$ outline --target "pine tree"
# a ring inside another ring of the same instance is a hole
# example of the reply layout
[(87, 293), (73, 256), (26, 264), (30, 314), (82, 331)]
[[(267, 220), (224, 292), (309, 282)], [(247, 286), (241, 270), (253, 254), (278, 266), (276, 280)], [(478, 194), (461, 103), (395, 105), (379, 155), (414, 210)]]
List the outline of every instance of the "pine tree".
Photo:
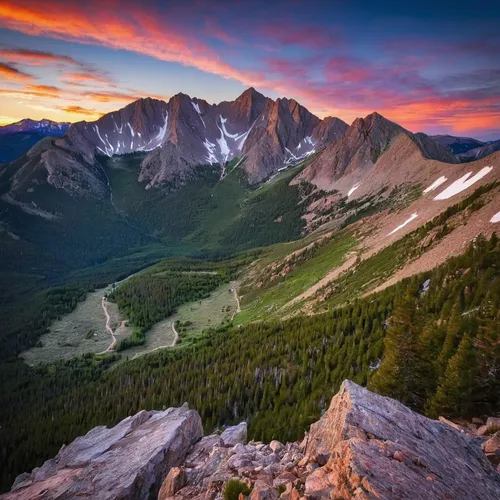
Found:
[(453, 308), (449, 319), (446, 326), (446, 335), (441, 352), (440, 353), (437, 360), (437, 371), (440, 376), (444, 374), (448, 362), (455, 352), (459, 343), (459, 335), (461, 323), (460, 311), (458, 303), (456, 303)]
[(476, 355), (473, 342), (471, 336), (467, 333), (462, 339), (456, 353), (450, 360), (436, 392), (429, 404), (429, 414), (436, 417), (442, 414), (449, 417), (460, 415), (465, 415), (470, 406), (470, 400), (475, 384), (477, 374)]
[(427, 390), (427, 374), (429, 367), (429, 359), (424, 345), (420, 342), (418, 329), (415, 324), (416, 300), (410, 291), (396, 304), (384, 343), (385, 347), (384, 357), (379, 368), (374, 374), (369, 382), (368, 387), (372, 390), (399, 400), (406, 404), (417, 408), (421, 406)]

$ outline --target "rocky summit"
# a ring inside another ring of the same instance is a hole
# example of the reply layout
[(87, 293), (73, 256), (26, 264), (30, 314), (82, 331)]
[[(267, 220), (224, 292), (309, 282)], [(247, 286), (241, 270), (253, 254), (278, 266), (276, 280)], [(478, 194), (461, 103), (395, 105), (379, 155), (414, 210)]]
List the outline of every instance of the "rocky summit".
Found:
[[(293, 99), (282, 98), (271, 100), (250, 87), (233, 101), (225, 101), (215, 105), (182, 93), (175, 95), (167, 102), (150, 98), (140, 99), (119, 110), (104, 115), (94, 122), (79, 122), (71, 125), (64, 136), (56, 140), (47, 140), (42, 147), (33, 148), (16, 161), (16, 186), (39, 178), (46, 178), (49, 184), (64, 189), (68, 194), (103, 197), (109, 182), (97, 158), (118, 156), (141, 152), (147, 154), (141, 164), (138, 180), (148, 188), (185, 182), (203, 167), (212, 166), (219, 169), (221, 178), (225, 176), (227, 163), (234, 159), (245, 159), (244, 167), (248, 181), (253, 184), (263, 181), (279, 170), (298, 163), (341, 137), (348, 130), (348, 125), (338, 118), (328, 117), (321, 120)], [(78, 190), (57, 181), (55, 172), (64, 171), (63, 176), (74, 179), (78, 176), (91, 177), (81, 182)]]
[(215, 434), (204, 436), (199, 415), (185, 406), (161, 411), (142, 411), (111, 428), (97, 427), (61, 449), (57, 456), (29, 474), (23, 474), (17, 478), (10, 492), (0, 497), (6, 500), (39, 498), (50, 499), (90, 498), (97, 499), (203, 499), (232, 498), (267, 499), (407, 499), (452, 499), (483, 500), (500, 498), (500, 475), (484, 454), (493, 452), (495, 436), (486, 436), (481, 447), (481, 436), (495, 429), (495, 419), (490, 419), (473, 434), (454, 424), (429, 419), (414, 412), (395, 400), (375, 394), (349, 381), (345, 381), (322, 418), (314, 424), (301, 443), (247, 442), (247, 427), (245, 422)]

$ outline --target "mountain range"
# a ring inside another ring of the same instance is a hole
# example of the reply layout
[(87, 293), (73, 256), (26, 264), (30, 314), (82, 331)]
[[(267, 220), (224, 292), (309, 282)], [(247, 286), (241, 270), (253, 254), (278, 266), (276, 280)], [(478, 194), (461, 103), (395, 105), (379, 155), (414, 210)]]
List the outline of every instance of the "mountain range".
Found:
[[(0, 489), (9, 489), (16, 475), (39, 466), (66, 444), (97, 426), (115, 424), (138, 410), (180, 406), (185, 400), (197, 408), (204, 427), (211, 430), (246, 420), (251, 439), (295, 441), (324, 411), (329, 400), (345, 378), (367, 386), (432, 417), (465, 418), (498, 414), (500, 278), (499, 274), (500, 152), (483, 143), (477, 156), (472, 138), (434, 137), (410, 131), (375, 112), (348, 125), (334, 116), (321, 120), (291, 98), (271, 100), (250, 87), (234, 101), (212, 104), (180, 93), (169, 100), (141, 99), (96, 121), (71, 124), (62, 137), (46, 136), (14, 161), (0, 165), (0, 365), (3, 380), (0, 392)], [(420, 458), (408, 462), (403, 452), (380, 475), (391, 474), (403, 461), (426, 484)], [(50, 461), (31, 476), (21, 475), (14, 487), (29, 488), (56, 462)], [(487, 454), (497, 460), (498, 436), (490, 437)], [(119, 459), (128, 474), (131, 455)], [(471, 153), (475, 158), (465, 163), (458, 156)], [(319, 457), (320, 467), (328, 467), (327, 457)], [(212, 478), (214, 461), (207, 463)], [(469, 445), (463, 447), (475, 461)]]
[[(181, 93), (166, 102), (149, 98), (139, 100), (94, 122), (81, 122), (70, 125), (63, 137), (45, 137), (19, 158), (0, 167), (0, 237), (4, 243), (5, 269), (31, 277), (42, 275), (46, 278), (106, 261), (113, 256), (128, 255), (131, 249), (160, 244), (162, 249), (183, 248), (194, 254), (208, 252), (229, 252), (299, 237), (326, 224), (341, 224), (366, 212), (382, 210), (387, 204), (432, 185), (432, 189), (490, 166), (489, 157), (462, 164), (450, 150), (451, 145), (464, 142), (461, 138), (415, 134), (375, 112), (348, 125), (338, 118), (330, 117), (321, 120), (294, 100), (283, 98), (271, 100), (250, 87), (236, 99), (214, 105)], [(65, 128), (44, 121), (37, 124), (25, 120), (9, 130), (41, 129), (61, 132)], [(497, 175), (496, 169), (475, 186)], [(494, 144), (480, 147), (485, 151), (494, 151)], [(436, 204), (429, 217), (443, 208)], [(276, 226), (274, 219), (285, 221)]]
[[(116, 112), (109, 113), (92, 123), (80, 122), (70, 126), (65, 135), (57, 140), (47, 139), (18, 160), (17, 185), (25, 179), (25, 165), (30, 164), (28, 176), (41, 169), (48, 173), (48, 183), (56, 182), (57, 171), (65, 171), (65, 190), (102, 197), (106, 188), (106, 180), (98, 166), (99, 158), (141, 152), (148, 152), (142, 161), (138, 180), (148, 188), (182, 183), (195, 174), (197, 169), (205, 165), (218, 165), (221, 177), (225, 175), (225, 164), (235, 158), (245, 158), (245, 169), (249, 183), (254, 184), (262, 181), (286, 166), (295, 164), (345, 133), (349, 125), (336, 118), (319, 119), (295, 101), (283, 98), (274, 101), (250, 88), (234, 101), (211, 105), (205, 101), (182, 94), (172, 97), (169, 102), (148, 98), (137, 101)], [(71, 180), (85, 178), (87, 184), (78, 186)]]
[(9, 162), (14, 160), (29, 150), (38, 142), (46, 136), (59, 137), (65, 134), (71, 124), (67, 123), (60, 123), (45, 119), (38, 121), (29, 119), (25, 119), (9, 125), (0, 126), (0, 164)]

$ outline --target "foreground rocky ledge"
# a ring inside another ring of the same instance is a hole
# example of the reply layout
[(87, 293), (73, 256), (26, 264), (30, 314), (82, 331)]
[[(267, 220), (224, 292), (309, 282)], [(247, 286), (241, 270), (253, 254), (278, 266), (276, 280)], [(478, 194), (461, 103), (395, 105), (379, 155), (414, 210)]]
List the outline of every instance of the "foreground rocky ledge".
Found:
[(19, 476), (5, 499), (68, 499), (73, 498), (118, 499), (192, 499), (205, 500), (221, 498), (227, 481), (234, 478), (248, 486), (250, 499), (394, 499), (500, 499), (500, 476), (481, 449), (481, 440), (471, 436), (461, 428), (450, 423), (434, 421), (413, 412), (397, 401), (374, 394), (349, 381), (345, 381), (325, 414), (312, 428), (302, 443), (246, 442), (246, 423), (228, 428), (223, 433), (203, 437), (200, 416), (186, 406), (161, 412), (142, 412), (121, 422), (113, 428), (98, 427), (61, 450), (57, 456), (29, 474)]

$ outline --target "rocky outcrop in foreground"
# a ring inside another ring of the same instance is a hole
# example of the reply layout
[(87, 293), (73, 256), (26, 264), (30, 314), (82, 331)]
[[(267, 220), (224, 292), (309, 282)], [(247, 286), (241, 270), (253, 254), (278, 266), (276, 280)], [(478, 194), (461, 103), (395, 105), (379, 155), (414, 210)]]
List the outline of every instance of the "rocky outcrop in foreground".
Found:
[(180, 408), (172, 408), (165, 411), (142, 411), (131, 417), (125, 419), (111, 429), (101, 426), (94, 428), (85, 435), (76, 439), (67, 446), (63, 446), (55, 458), (44, 463), (42, 467), (33, 470), (31, 474), (22, 474), (16, 479), (11, 492), (1, 497), (11, 500), (15, 499), (24, 500), (38, 498), (46, 500), (55, 499), (91, 498), (98, 500), (155, 498), (162, 481), (171, 468), (182, 463), (189, 448), (203, 436), (201, 420), (197, 412), (184, 406)]
[[(201, 421), (197, 413), (184, 407), (160, 412), (141, 412), (110, 429), (99, 426), (61, 450), (57, 456), (29, 474), (20, 475), (5, 499), (67, 499), (71, 498), (122, 499), (219, 499), (229, 484), (241, 492), (233, 498), (266, 499), (426, 499), (500, 499), (500, 476), (481, 448), (481, 440), (453, 423), (434, 421), (413, 412), (397, 401), (374, 394), (346, 380), (327, 411), (301, 443), (246, 442), (246, 423), (228, 428), (222, 433), (202, 437)], [(483, 449), (490, 455), (498, 450), (494, 445), (498, 436), (484, 438)], [(492, 419), (482, 427), (483, 435), (497, 429)]]

